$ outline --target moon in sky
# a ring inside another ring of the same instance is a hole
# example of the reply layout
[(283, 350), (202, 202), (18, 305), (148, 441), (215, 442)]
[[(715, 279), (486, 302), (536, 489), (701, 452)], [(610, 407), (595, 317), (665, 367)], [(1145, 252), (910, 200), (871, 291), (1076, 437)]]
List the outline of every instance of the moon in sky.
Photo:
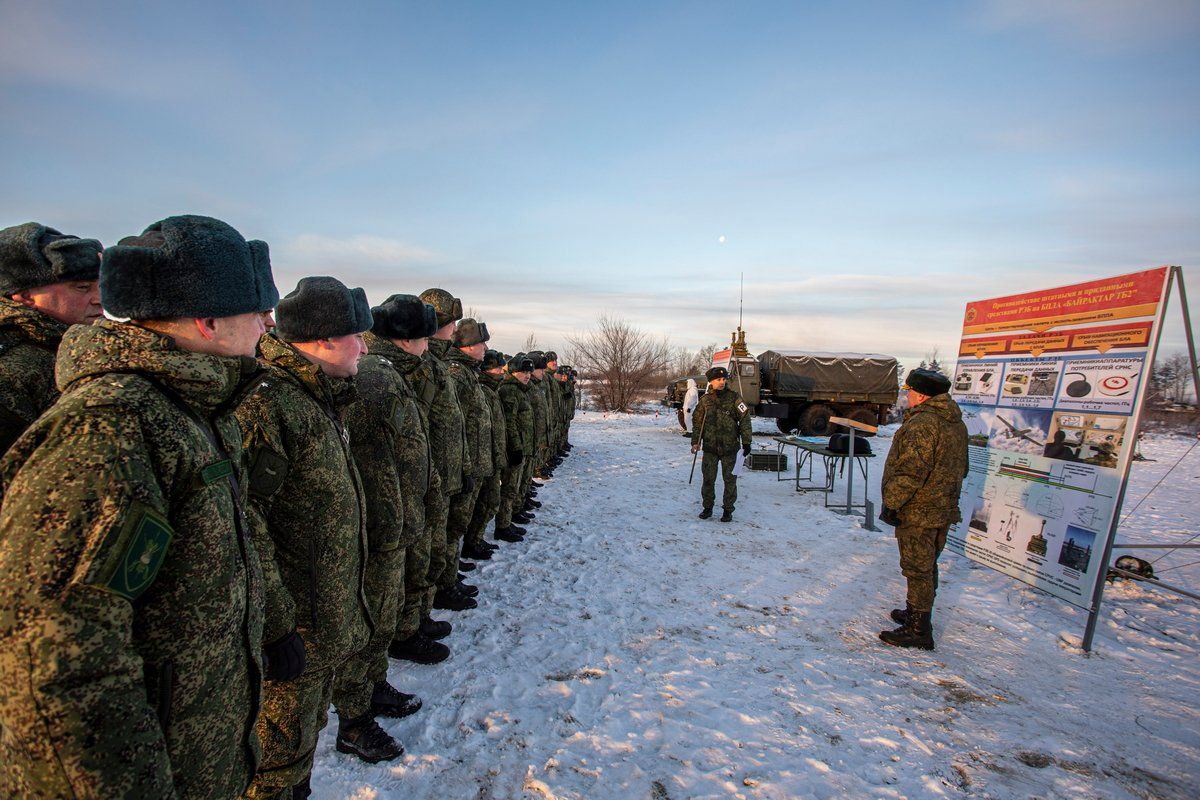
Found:
[(718, 241), (719, 244), (723, 244), (727, 241), (725, 235), (720, 235), (717, 241)]

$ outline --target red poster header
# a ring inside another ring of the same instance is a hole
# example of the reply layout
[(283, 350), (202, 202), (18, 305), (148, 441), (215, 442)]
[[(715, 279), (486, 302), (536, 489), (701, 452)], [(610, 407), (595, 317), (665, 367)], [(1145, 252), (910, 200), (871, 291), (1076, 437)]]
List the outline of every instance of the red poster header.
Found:
[(963, 335), (1023, 331), (1044, 332), (1058, 327), (1152, 316), (1156, 315), (1169, 266), (1156, 269), (1041, 291), (1031, 292), (968, 303), (964, 318)]

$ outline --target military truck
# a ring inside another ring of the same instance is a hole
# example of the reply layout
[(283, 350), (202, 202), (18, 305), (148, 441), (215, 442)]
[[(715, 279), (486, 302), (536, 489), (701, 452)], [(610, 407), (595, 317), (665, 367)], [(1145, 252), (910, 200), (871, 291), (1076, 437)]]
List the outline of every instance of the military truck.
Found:
[[(874, 425), (883, 424), (898, 395), (898, 364), (894, 357), (876, 354), (838, 353), (769, 350), (756, 357), (750, 354), (745, 342), (745, 334), (740, 327), (733, 335), (730, 347), (714, 354), (713, 365), (726, 367), (730, 373), (729, 386), (740, 394), (755, 416), (775, 419), (780, 432), (808, 435), (828, 435), (837, 429), (828, 420), (835, 415)], [(669, 383), (662, 404), (682, 410), (687, 377)], [(700, 375), (696, 385), (703, 392), (706, 383)]]

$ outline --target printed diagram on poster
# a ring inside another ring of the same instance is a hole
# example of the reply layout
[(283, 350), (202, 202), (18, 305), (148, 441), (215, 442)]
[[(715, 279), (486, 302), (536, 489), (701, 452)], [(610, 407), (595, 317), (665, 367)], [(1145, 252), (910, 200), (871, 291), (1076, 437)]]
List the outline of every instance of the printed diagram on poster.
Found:
[(962, 521), (950, 530), (947, 546), (959, 553), (1086, 609), (1103, 570), (1102, 560), (1132, 449), (1138, 414), (1145, 391), (1144, 373), (1151, 361), (1169, 267), (1107, 279), (967, 304), (958, 362), (952, 377), (952, 393), (962, 410), (969, 437), (970, 470), (962, 491)]

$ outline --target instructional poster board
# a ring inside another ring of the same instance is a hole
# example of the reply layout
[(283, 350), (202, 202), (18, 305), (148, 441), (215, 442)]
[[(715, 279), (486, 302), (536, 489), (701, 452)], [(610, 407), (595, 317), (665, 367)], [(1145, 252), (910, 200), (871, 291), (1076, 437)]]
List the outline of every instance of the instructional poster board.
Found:
[(1163, 267), (1118, 277), (968, 303), (952, 388), (968, 429), (970, 467), (961, 498), (962, 521), (951, 528), (946, 542), (952, 550), (1083, 608), (1090, 607), (1093, 590), (1105, 567), (1101, 562), (1134, 446), (1139, 414), (1147, 390), (1170, 268)]

